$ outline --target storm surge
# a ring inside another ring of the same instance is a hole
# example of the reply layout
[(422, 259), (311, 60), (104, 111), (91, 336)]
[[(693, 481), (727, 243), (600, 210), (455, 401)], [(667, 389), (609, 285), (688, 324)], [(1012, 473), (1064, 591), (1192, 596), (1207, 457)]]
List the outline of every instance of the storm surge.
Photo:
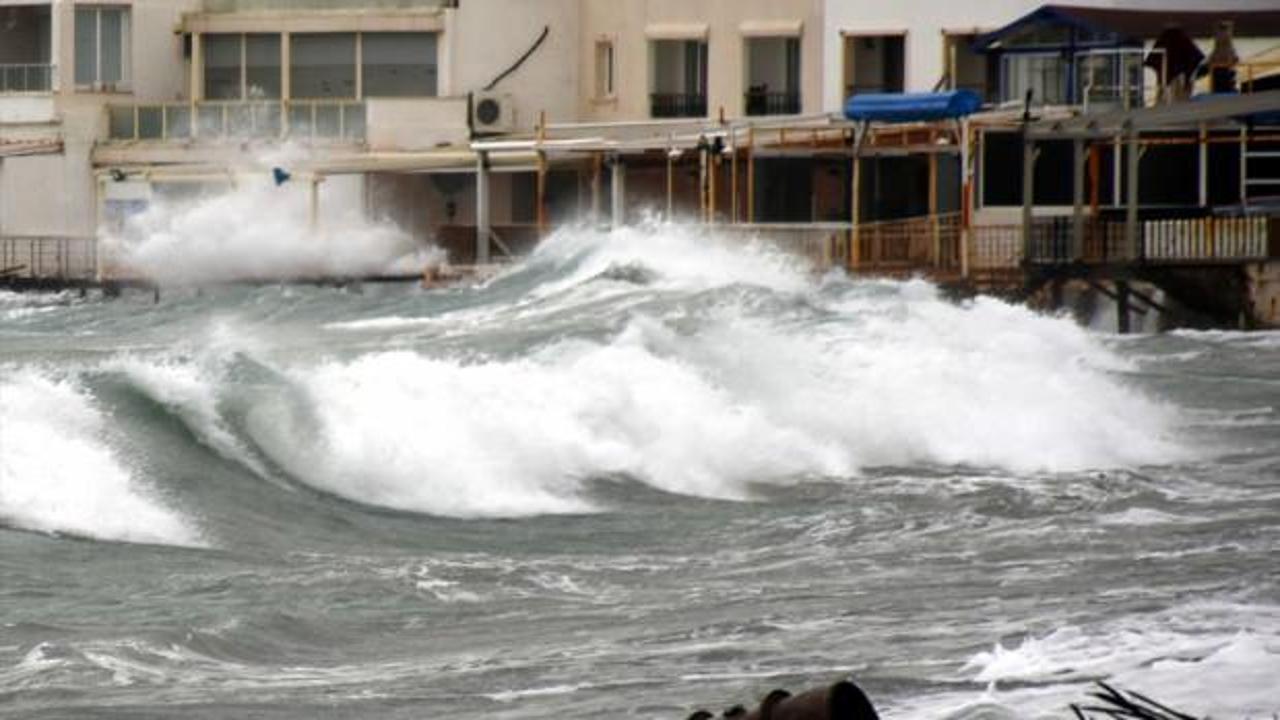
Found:
[[(335, 287), (218, 286), (116, 298), (0, 295), (0, 703), (20, 715), (170, 714), (388, 717), (430, 711), (459, 718), (687, 715), (688, 706), (753, 702), (775, 687), (798, 689), (853, 675), (887, 717), (1057, 717), (1100, 677), (1200, 715), (1270, 717), (1280, 634), (1275, 565), (1280, 368), (1275, 334), (1193, 333), (1118, 338), (991, 298), (953, 300), (932, 284), (819, 274), (787, 249), (702, 228), (652, 224), (610, 231), (566, 227), (486, 282), (425, 289), (414, 283)], [(234, 258), (180, 252), (185, 226), (216, 235), (214, 208), (260, 201), (245, 196), (189, 206), (137, 249), (194, 285), (241, 270)], [(273, 239), (254, 230), (212, 254)]]

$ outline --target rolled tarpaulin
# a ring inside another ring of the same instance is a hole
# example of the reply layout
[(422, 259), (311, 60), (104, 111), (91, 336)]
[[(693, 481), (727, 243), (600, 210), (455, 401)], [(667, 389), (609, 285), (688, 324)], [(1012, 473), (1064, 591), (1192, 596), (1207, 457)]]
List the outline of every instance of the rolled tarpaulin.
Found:
[(908, 122), (958, 118), (974, 113), (982, 106), (981, 98), (971, 90), (961, 89), (943, 92), (901, 93), (860, 93), (852, 96), (845, 102), (844, 113), (847, 119), (858, 121), (893, 122)]

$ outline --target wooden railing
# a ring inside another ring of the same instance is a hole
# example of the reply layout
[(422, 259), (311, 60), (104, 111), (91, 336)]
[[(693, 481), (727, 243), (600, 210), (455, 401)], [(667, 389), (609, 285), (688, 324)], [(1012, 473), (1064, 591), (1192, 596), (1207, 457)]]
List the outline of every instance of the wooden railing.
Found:
[(34, 236), (0, 236), (0, 282), (7, 278), (59, 279), (68, 280), (93, 278), (97, 272), (98, 260), (97, 241), (93, 238)]
[(957, 271), (961, 270), (960, 233), (960, 217), (959, 212), (929, 216), (922, 216), (860, 224), (855, 231), (856, 241), (853, 258), (853, 267), (858, 270), (895, 272), (916, 270)]

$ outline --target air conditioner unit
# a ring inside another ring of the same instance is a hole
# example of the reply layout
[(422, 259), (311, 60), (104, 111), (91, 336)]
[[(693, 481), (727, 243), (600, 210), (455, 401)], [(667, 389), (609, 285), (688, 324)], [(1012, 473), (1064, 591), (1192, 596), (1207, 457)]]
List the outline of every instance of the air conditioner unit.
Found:
[(471, 123), (473, 131), (477, 134), (498, 134), (512, 132), (515, 128), (515, 118), (514, 103), (510, 94), (506, 93), (477, 92), (472, 94), (471, 105)]

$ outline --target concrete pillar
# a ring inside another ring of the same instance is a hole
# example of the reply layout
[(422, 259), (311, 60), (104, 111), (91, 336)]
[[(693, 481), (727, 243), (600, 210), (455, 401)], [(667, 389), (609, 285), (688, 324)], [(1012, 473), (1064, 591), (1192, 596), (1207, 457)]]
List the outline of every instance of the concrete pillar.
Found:
[(487, 264), (490, 260), (490, 250), (489, 246), (491, 229), (490, 225), (489, 168), (489, 160), (487, 152), (481, 151), (477, 153), (476, 178), (476, 231), (475, 264)]
[(590, 217), (593, 226), (598, 226), (601, 221), (602, 193), (602, 174), (603, 158), (600, 153), (594, 153), (592, 160), (592, 170), (590, 190), (591, 194)]
[(1024, 134), (1023, 143), (1022, 211), (1021, 219), (1024, 259), (1029, 260), (1033, 257), (1032, 236), (1032, 212), (1034, 201), (1034, 173), (1035, 151), (1034, 142)]
[(611, 171), (611, 226), (616, 229), (622, 227), (625, 223), (625, 167), (622, 156), (614, 156)]
[(1119, 280), (1115, 284), (1116, 294), (1117, 316), (1117, 332), (1121, 334), (1126, 334), (1130, 332), (1130, 289), (1127, 281)]

